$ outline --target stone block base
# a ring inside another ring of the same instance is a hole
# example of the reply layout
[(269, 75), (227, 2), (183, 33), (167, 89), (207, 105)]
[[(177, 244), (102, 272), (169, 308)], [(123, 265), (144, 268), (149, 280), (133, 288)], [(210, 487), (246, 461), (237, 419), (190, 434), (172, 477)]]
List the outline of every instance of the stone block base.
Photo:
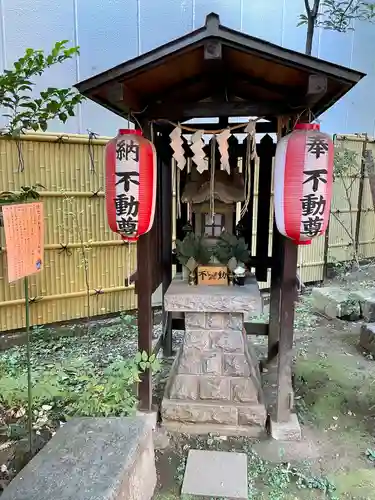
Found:
[(361, 330), (360, 339), (359, 343), (361, 347), (373, 355), (375, 355), (375, 323), (369, 323), (371, 324), (366, 324), (362, 325)]
[(367, 290), (360, 290), (362, 291), (352, 292), (352, 296), (358, 300), (360, 305), (361, 313), (362, 316), (365, 321), (370, 323), (375, 322), (375, 296), (374, 292)]
[(361, 314), (359, 299), (349, 292), (349, 291), (334, 287), (323, 287), (321, 288), (314, 288), (312, 291), (313, 307), (319, 312), (330, 318), (349, 318), (353, 320), (359, 319)]
[(300, 441), (302, 437), (301, 428), (296, 414), (292, 413), (289, 422), (276, 422), (271, 419), (270, 422), (270, 429), (272, 438), (278, 441)]
[(151, 425), (142, 417), (135, 418), (90, 418), (74, 419), (65, 424), (47, 444), (29, 463), (10, 484), (3, 493), (2, 500), (69, 500), (73, 498), (77, 500), (90, 500), (94, 499), (107, 500), (151, 500), (156, 486), (156, 472)]
[(235, 437), (264, 438), (267, 436), (265, 427), (260, 427), (256, 426), (252, 427), (248, 426), (232, 425), (208, 424), (186, 423), (164, 420), (163, 421), (163, 427), (170, 433), (194, 435), (207, 435)]
[(162, 403), (161, 414), (164, 426), (172, 430), (188, 428), (190, 432), (203, 433), (216, 431), (221, 434), (233, 434), (257, 435), (265, 429), (266, 413), (263, 398), (258, 362), (255, 352), (247, 344), (243, 326), (243, 314), (255, 308), (253, 303), (260, 304), (260, 295), (256, 283), (248, 287), (214, 287), (204, 286), (190, 287), (182, 283), (173, 282), (165, 297), (165, 309), (171, 311), (183, 311), (185, 315), (185, 335), (183, 343), (172, 367)]
[(190, 402), (163, 398), (162, 409), (163, 426), (172, 431), (176, 431), (182, 428), (197, 429), (191, 433), (202, 434), (215, 432), (225, 435), (234, 435), (257, 436), (263, 434), (265, 429), (266, 417), (266, 410), (263, 404), (255, 404), (251, 405), (241, 404), (236, 405), (231, 402), (204, 402), (200, 401)]

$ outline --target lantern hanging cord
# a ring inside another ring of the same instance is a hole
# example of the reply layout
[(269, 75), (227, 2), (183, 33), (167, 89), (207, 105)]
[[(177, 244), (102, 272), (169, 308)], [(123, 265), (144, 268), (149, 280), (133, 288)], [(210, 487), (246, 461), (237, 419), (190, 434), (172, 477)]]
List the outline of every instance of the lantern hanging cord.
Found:
[(251, 193), (251, 167), (252, 145), (252, 139), (249, 135), (247, 138), (246, 150), (245, 165), (245, 201), (240, 213), (240, 219), (242, 219), (248, 209), (250, 203)]
[(298, 123), (299, 123), (301, 116), (305, 114), (306, 112), (308, 115), (308, 119), (310, 123), (313, 121), (318, 121), (318, 120), (316, 116), (311, 110), (310, 108), (307, 108), (298, 114), (293, 126), (293, 130)]
[(214, 203), (215, 205), (214, 189), (215, 191), (215, 172), (216, 154), (215, 156), (216, 150), (216, 139), (214, 135), (211, 140), (211, 165), (210, 188), (210, 209), (211, 221), (212, 225), (214, 224), (215, 208)]
[(99, 134), (97, 134), (92, 131), (88, 129), (87, 131), (88, 133), (88, 151), (90, 162), (90, 171), (91, 173), (95, 173), (94, 151), (93, 148), (93, 140), (97, 138)]
[[(170, 124), (171, 125), (176, 128), (178, 127), (187, 132), (195, 133), (196, 131), (200, 130), (204, 134), (218, 134), (226, 130), (228, 130), (231, 132), (240, 129), (244, 127), (244, 124), (237, 124), (219, 129), (215, 130), (209, 130), (207, 131), (202, 129), (198, 127), (196, 128), (188, 126), (165, 119), (161, 119), (163, 120), (154, 120), (154, 122), (161, 121), (163, 121)], [(251, 121), (257, 122), (262, 119), (264, 119), (263, 117), (259, 117)]]

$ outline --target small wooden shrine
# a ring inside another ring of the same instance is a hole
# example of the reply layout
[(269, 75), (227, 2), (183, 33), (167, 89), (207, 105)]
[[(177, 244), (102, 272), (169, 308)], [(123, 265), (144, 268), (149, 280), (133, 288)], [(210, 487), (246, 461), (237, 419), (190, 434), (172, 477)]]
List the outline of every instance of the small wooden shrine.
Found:
[[(291, 131), (298, 122), (311, 122), (336, 102), (363, 77), (362, 73), (283, 48), (222, 26), (217, 14), (208, 14), (204, 27), (78, 84), (78, 90), (92, 100), (134, 123), (155, 146), (157, 154), (157, 196), (155, 221), (151, 231), (139, 238), (137, 245), (138, 270), (133, 277), (138, 295), (139, 349), (152, 352), (152, 293), (162, 284), (164, 300), (162, 341), (165, 355), (172, 356), (172, 329), (185, 329), (184, 347), (178, 353), (163, 402), (162, 417), (174, 427), (195, 424), (223, 432), (222, 425), (252, 435), (255, 425), (264, 426), (266, 413), (270, 412), (273, 423), (289, 426), (294, 421), (292, 377), (292, 360), (294, 305), (296, 298), (297, 245), (279, 233), (274, 223), (272, 199), (273, 161), (276, 145), (270, 133), (279, 138)], [(235, 235), (244, 239), (248, 249), (247, 268), (251, 275), (243, 286), (192, 286), (182, 280), (172, 279), (172, 264), (182, 271), (172, 251), (172, 191), (177, 195), (177, 240), (183, 240), (189, 234), (208, 240), (215, 246), (224, 229), (229, 238)], [(276, 377), (276, 390), (268, 400), (263, 396), (258, 361), (243, 331), (251, 338), (252, 334), (268, 336), (269, 359), (278, 352), (277, 362), (270, 365)], [(266, 282), (270, 271), (270, 314), (268, 324), (246, 322), (246, 315), (260, 312), (261, 302), (257, 282)], [(144, 375), (139, 391), (141, 409), (150, 411), (152, 402), (151, 374)], [(216, 117), (216, 122), (186, 123), (191, 119)], [(231, 121), (232, 117), (243, 117), (242, 121)], [(255, 177), (255, 164), (259, 173)]]

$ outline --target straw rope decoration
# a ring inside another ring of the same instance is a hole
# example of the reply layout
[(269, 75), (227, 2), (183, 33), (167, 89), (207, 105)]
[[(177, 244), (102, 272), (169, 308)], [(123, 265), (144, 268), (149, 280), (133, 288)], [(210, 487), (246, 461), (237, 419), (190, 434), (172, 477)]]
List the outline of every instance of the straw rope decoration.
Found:
[(221, 170), (225, 170), (230, 175), (229, 152), (229, 146), (228, 141), (231, 135), (230, 129), (226, 129), (217, 135), (216, 133), (216, 139), (221, 157), (221, 167), (220, 165)]
[[(221, 170), (226, 170), (230, 175), (229, 152), (228, 140), (232, 133), (244, 127), (244, 124), (237, 124), (216, 130), (206, 130), (185, 125), (168, 120), (156, 120), (168, 123), (175, 128), (170, 134), (171, 144), (173, 151), (173, 158), (177, 167), (176, 170), (176, 207), (177, 217), (181, 218), (180, 177), (180, 173), (184, 168), (186, 164), (193, 161), (199, 174), (208, 169), (208, 163), (203, 148), (204, 146), (203, 135), (212, 135), (211, 145), (210, 190), (210, 212), (213, 224), (215, 215), (214, 208), (215, 170), (216, 144), (218, 145), (221, 158)], [(256, 147), (256, 122), (262, 119), (262, 116), (255, 119), (250, 119), (244, 131), (247, 135), (247, 139), (244, 172), (245, 182), (245, 200), (239, 217), (242, 218), (246, 212), (250, 203), (251, 193), (251, 169), (252, 161), (257, 158)], [(183, 131), (187, 132), (192, 134), (190, 148), (194, 155), (192, 159), (185, 160), (184, 150), (182, 146), (183, 142), (182, 135)]]
[(181, 219), (181, 202), (180, 183), (180, 179), (181, 171), (178, 167), (176, 170), (176, 194), (177, 214), (177, 218)]
[(257, 157), (256, 148), (256, 120), (250, 120), (245, 130), (247, 134), (246, 154), (245, 159), (245, 201), (241, 210), (240, 215), (240, 220), (244, 216), (248, 209), (250, 203), (251, 193), (251, 164), (253, 159), (254, 161)]
[(215, 210), (215, 200), (214, 196), (215, 180), (215, 172), (216, 150), (216, 137), (214, 134), (211, 140), (211, 165), (210, 188), (210, 207), (211, 221), (212, 225), (214, 224)]

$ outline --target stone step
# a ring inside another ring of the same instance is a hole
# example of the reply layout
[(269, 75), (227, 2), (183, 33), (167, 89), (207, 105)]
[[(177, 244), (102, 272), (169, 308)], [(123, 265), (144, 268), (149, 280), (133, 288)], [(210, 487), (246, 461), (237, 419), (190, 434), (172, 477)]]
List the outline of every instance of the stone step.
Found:
[(134, 418), (90, 418), (74, 419), (65, 424), (47, 444), (16, 477), (4, 491), (1, 500), (93, 500), (151, 500), (156, 483), (156, 473), (152, 434), (152, 429), (147, 419), (140, 417)]
[(375, 323), (369, 323), (371, 324), (366, 324), (362, 325), (359, 344), (363, 348), (369, 353), (375, 356)]
[(206, 499), (215, 498), (237, 500), (248, 500), (247, 469), (247, 456), (243, 453), (194, 450), (190, 450), (188, 456), (182, 489), (182, 494), (181, 498), (198, 499)]
[(353, 296), (350, 291), (335, 287), (323, 287), (321, 288), (313, 288), (312, 293), (313, 307), (319, 312), (330, 318), (349, 318), (353, 320), (359, 319), (361, 314), (359, 300), (357, 296)]

